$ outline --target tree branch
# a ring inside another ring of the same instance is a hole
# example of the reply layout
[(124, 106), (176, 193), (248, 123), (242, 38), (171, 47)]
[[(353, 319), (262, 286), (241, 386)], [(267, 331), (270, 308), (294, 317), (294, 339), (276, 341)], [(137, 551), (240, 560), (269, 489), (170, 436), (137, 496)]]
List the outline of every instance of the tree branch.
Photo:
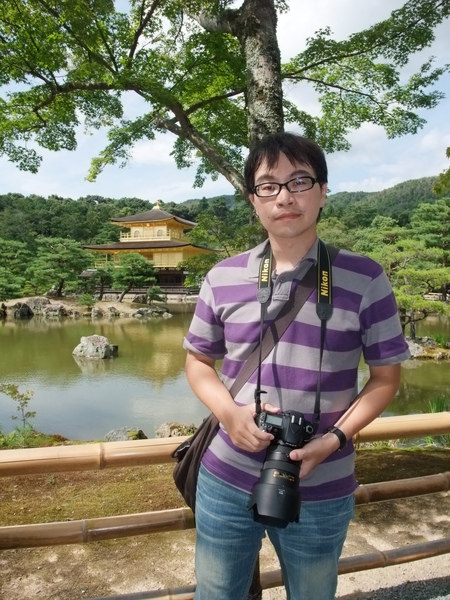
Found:
[(234, 34), (233, 25), (238, 13), (237, 9), (226, 9), (219, 15), (214, 15), (203, 12), (196, 14), (185, 11), (188, 16), (194, 20), (205, 30), (212, 33), (223, 33)]
[[(360, 50), (353, 52), (346, 52), (339, 54), (330, 56), (323, 58), (292, 72), (284, 73), (283, 72), (282, 77), (295, 78), (295, 76), (315, 68), (327, 65), (332, 62), (336, 62), (337, 63), (349, 58), (354, 58), (368, 53), (383, 47), (386, 43), (382, 36), (378, 37), (374, 37), (375, 41), (374, 43), (369, 43), (365, 41), (364, 47)], [(415, 29), (423, 20), (422, 16), (416, 19), (405, 27), (398, 29), (395, 34), (389, 37), (389, 41), (405, 36), (405, 33)], [(349, 37), (350, 43), (358, 37), (367, 32), (359, 32)], [(448, 0), (442, 0), (438, 2), (436, 7), (443, 7)], [(379, 27), (385, 24), (390, 19), (388, 19), (378, 24)]]
[(133, 42), (132, 42), (128, 56), (128, 65), (129, 67), (136, 51), (137, 47), (140, 37), (144, 31), (154, 14), (157, 9), (161, 3), (161, 0), (154, 0), (149, 10), (145, 16), (144, 13), (144, 1), (142, 1), (141, 8), (141, 22), (139, 26), (134, 35)]
[(344, 87), (338, 84), (334, 84), (326, 82), (325, 81), (307, 77), (300, 77), (301, 80), (307, 81), (335, 89), (340, 90), (340, 91), (366, 97), (374, 103), (382, 107), (382, 103), (375, 97), (370, 94), (357, 90)]
[(236, 170), (218, 150), (201, 134), (193, 127), (180, 105), (177, 107), (171, 107), (172, 112), (174, 112), (181, 125), (177, 125), (175, 121), (162, 118), (159, 114), (155, 113), (153, 116), (157, 127), (169, 131), (179, 137), (189, 140), (239, 192), (244, 198), (246, 195), (246, 189), (244, 180), (240, 172)]
[(67, 24), (61, 20), (60, 16), (57, 10), (52, 7), (44, 0), (37, 0), (58, 22), (63, 29), (72, 36), (75, 41), (87, 52), (89, 56), (104, 67), (110, 72), (114, 73), (114, 70), (101, 54), (99, 54), (91, 49), (89, 47), (83, 40), (79, 38)]

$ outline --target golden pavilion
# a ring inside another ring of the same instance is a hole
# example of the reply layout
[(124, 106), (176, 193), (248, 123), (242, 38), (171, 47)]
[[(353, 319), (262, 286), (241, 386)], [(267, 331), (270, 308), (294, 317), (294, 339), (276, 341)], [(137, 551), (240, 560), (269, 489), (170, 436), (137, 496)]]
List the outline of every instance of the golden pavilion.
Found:
[(158, 201), (152, 210), (124, 217), (110, 219), (112, 223), (123, 228), (127, 228), (130, 231), (120, 233), (120, 241), (111, 243), (95, 245), (85, 245), (84, 248), (95, 253), (102, 254), (103, 258), (94, 262), (96, 267), (103, 266), (108, 262), (120, 263), (120, 258), (126, 253), (136, 252), (142, 255), (154, 264), (157, 271), (157, 284), (162, 287), (175, 287), (182, 286), (184, 281), (184, 273), (179, 264), (187, 259), (202, 254), (212, 253), (212, 249), (194, 245), (188, 240), (186, 233), (196, 226), (196, 223), (171, 214), (161, 209)]

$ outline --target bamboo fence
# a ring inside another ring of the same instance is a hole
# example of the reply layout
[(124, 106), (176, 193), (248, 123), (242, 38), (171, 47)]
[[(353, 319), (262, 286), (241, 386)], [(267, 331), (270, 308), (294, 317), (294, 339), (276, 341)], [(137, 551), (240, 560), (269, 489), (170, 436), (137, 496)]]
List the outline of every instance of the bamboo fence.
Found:
[[(111, 442), (29, 449), (15, 450), (5, 450), (1, 451), (0, 476), (11, 476), (52, 472), (97, 470), (101, 469), (169, 463), (173, 461), (171, 454), (186, 437), (174, 437), (120, 442)], [(424, 437), (433, 435), (450, 433), (450, 411), (439, 413), (378, 418), (356, 435), (353, 441), (360, 443), (373, 441)]]
[[(72, 521), (0, 527), (0, 550), (86, 543), (163, 532), (169, 532), (195, 528), (194, 515), (188, 507), (168, 510)], [(355, 493), (355, 503), (358, 505), (448, 491), (450, 490), (450, 471), (440, 474), (408, 479), (369, 484), (360, 486)]]
[[(52, 472), (90, 470), (168, 463), (173, 461), (171, 454), (186, 437), (63, 446), (39, 449), (5, 450), (0, 453), (0, 477)], [(191, 509), (181, 508), (172, 510), (101, 518), (78, 521), (4, 527), (0, 527), (0, 549), (25, 548), (66, 544), (74, 544), (167, 531), (175, 531), (196, 527)], [(450, 433), (450, 412), (378, 418), (353, 438), (356, 443), (383, 440), (417, 438)], [(450, 552), (450, 537), (422, 544), (341, 559), (338, 566), (340, 574), (384, 567), (427, 558)], [(426, 494), (450, 491), (450, 471), (436, 475), (360, 486), (355, 494), (356, 504), (363, 504)], [(111, 597), (103, 600), (136, 600), (148, 598), (159, 598), (163, 600), (193, 600), (194, 586), (182, 589), (153, 591)], [(265, 589), (282, 585), (281, 571), (261, 573), (261, 586)]]

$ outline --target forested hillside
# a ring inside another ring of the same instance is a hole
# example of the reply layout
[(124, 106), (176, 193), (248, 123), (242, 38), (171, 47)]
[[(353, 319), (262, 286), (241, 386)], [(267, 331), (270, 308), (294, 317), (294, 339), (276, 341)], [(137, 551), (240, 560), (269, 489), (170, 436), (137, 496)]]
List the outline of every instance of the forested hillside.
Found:
[[(84, 244), (105, 243), (119, 239), (120, 228), (110, 224), (109, 219), (150, 210), (154, 205), (157, 199), (149, 201), (136, 198), (123, 198), (118, 200), (96, 196), (90, 196), (73, 199), (56, 196), (43, 197), (35, 195), (25, 196), (20, 194), (11, 193), (0, 196), (0, 238), (24, 242), (30, 248), (34, 248), (38, 236), (69, 238)], [(368, 227), (376, 215), (389, 216), (398, 221), (399, 226), (408, 225), (411, 214), (420, 203), (431, 203), (437, 200), (432, 189), (438, 178), (424, 178), (405, 182), (383, 191), (371, 193), (359, 192), (330, 194), (322, 218), (335, 217), (347, 227)], [(182, 203), (160, 203), (163, 208), (173, 214), (194, 221), (213, 204), (218, 202), (218, 198), (189, 199)], [(226, 204), (229, 208), (235, 207), (235, 196), (224, 196)]]
[[(447, 227), (450, 217), (450, 198), (436, 196), (432, 190), (438, 178), (424, 178), (405, 182), (389, 189), (374, 193), (359, 192), (330, 194), (319, 224), (319, 235), (325, 241), (339, 247), (368, 255), (378, 261), (384, 268), (394, 288), (403, 325), (435, 312), (449, 312), (449, 304), (445, 302), (450, 284), (450, 232)], [(46, 198), (34, 195), (26, 197), (12, 193), (0, 196), (0, 300), (44, 293), (52, 287), (60, 292), (77, 294), (88, 292), (86, 280), (80, 280), (80, 272), (93, 265), (93, 255), (83, 248), (83, 244), (96, 244), (119, 240), (121, 228), (111, 224), (110, 219), (151, 210), (158, 199), (124, 198), (117, 200), (95, 196), (73, 199), (54, 196)], [(214, 253), (194, 258), (180, 265), (188, 273), (185, 285), (198, 287), (209, 268), (223, 257), (232, 255), (258, 243), (264, 236), (260, 223), (253, 217), (250, 202), (232, 196), (192, 199), (179, 204), (159, 202), (162, 209), (199, 224), (189, 233), (190, 241), (195, 245), (219, 249)], [(103, 282), (111, 281), (120, 287), (118, 268), (108, 271), (97, 269), (95, 277)], [(444, 302), (430, 300), (429, 293), (440, 294)], [(133, 269), (152, 267), (150, 264), (134, 265)], [(136, 262), (143, 257), (129, 254)], [(99, 284), (92, 276), (89, 284)]]
[[(134, 198), (123, 198), (118, 200), (96, 196), (82, 197), (76, 200), (57, 196), (44, 197), (35, 195), (25, 196), (19, 194), (11, 193), (0, 196), (0, 239), (13, 240), (26, 243), (28, 247), (33, 248), (39, 236), (47, 237), (70, 238), (84, 244), (105, 243), (119, 240), (120, 228), (110, 224), (109, 219), (151, 210), (157, 199), (150, 201)], [(167, 211), (190, 220), (195, 220), (201, 208), (207, 206), (208, 200), (189, 200), (181, 204), (169, 203), (160, 205)], [(234, 197), (229, 196), (231, 202)]]
[(435, 202), (437, 197), (433, 190), (438, 180), (436, 176), (405, 181), (393, 187), (377, 192), (342, 192), (329, 195), (323, 215), (323, 219), (332, 216), (339, 218), (349, 226), (368, 227), (375, 216), (379, 215), (391, 217), (397, 221), (400, 226), (405, 226), (409, 224), (412, 212), (422, 203), (430, 203)]

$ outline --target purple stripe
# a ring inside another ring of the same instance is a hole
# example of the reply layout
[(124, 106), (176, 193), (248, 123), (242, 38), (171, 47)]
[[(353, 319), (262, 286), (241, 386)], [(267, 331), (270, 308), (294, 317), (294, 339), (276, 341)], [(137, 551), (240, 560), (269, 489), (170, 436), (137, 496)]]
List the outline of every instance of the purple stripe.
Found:
[[(261, 380), (263, 385), (279, 388), (309, 392), (316, 391), (318, 373), (317, 371), (288, 366), (264, 364), (261, 370)], [(339, 373), (322, 372), (321, 386), (322, 392), (333, 392), (353, 389), (357, 375), (357, 368), (339, 371)], [(255, 372), (248, 381), (255, 384), (257, 376)]]
[(359, 313), (362, 296), (359, 294), (350, 290), (342, 288), (338, 286), (333, 284), (333, 290), (332, 288), (333, 297), (332, 299), (334, 307), (341, 310), (349, 311), (353, 313), (358, 314)]
[(213, 267), (213, 271), (220, 270), (218, 269), (224, 268), (235, 267), (244, 268), (248, 266), (249, 257), (251, 253), (247, 252), (245, 253), (236, 255), (225, 259)]
[(300, 483), (300, 491), (302, 500), (307, 501), (316, 501), (332, 499), (343, 497), (353, 494), (356, 489), (357, 489), (358, 485), (353, 474), (348, 476), (317, 486), (308, 487), (304, 486)]
[(368, 257), (355, 254), (351, 254), (339, 253), (333, 264), (336, 268), (341, 268), (344, 270), (366, 276), (371, 279), (376, 279), (383, 271), (382, 267), (377, 263)]
[(217, 356), (222, 356), (226, 353), (226, 349), (222, 340), (215, 342), (199, 337), (195, 335), (190, 332), (188, 332), (186, 336), (186, 341), (194, 347), (200, 353), (208, 355)]
[(364, 357), (367, 362), (373, 360), (388, 359), (403, 354), (409, 348), (402, 334), (397, 337), (366, 347), (364, 353)]
[(247, 474), (247, 473), (218, 460), (216, 456), (208, 449), (205, 453), (202, 459), (202, 465), (211, 473), (225, 482), (249, 493), (260, 478)]
[[(297, 345), (320, 349), (320, 324), (314, 325), (294, 321), (282, 336), (281, 341)], [(362, 344), (360, 329), (354, 331), (348, 330), (344, 332), (333, 329), (327, 325), (325, 347), (328, 351), (341, 352), (348, 352), (360, 348)]]
[(259, 321), (254, 322), (234, 323), (229, 321), (225, 321), (224, 326), (225, 338), (232, 343), (239, 343), (250, 344), (259, 341), (259, 333), (260, 325)]
[(240, 285), (221, 285), (223, 286), (216, 285), (213, 290), (215, 302), (218, 307), (225, 305), (239, 303), (244, 304), (256, 301), (257, 287), (256, 283), (247, 283)]
[(366, 329), (378, 323), (395, 316), (398, 310), (393, 294), (388, 294), (387, 296), (373, 303), (366, 309), (361, 312), (361, 322), (364, 328)]
[(223, 360), (222, 369), (222, 374), (227, 377), (231, 379), (236, 379), (245, 361), (238, 361), (230, 360), (226, 355)]
[[(227, 483), (249, 493), (258, 482), (260, 478), (246, 473), (225, 463), (220, 462), (214, 454), (208, 449), (204, 455), (202, 461), (203, 466), (211, 473)], [(312, 501), (325, 500), (348, 496), (354, 493), (358, 486), (355, 478), (352, 474), (342, 478), (316, 486), (304, 486), (300, 480), (300, 490), (302, 501)]]
[(196, 305), (195, 312), (196, 316), (207, 324), (223, 326), (221, 322), (216, 316), (214, 312), (210, 306), (203, 300), (199, 298)]

